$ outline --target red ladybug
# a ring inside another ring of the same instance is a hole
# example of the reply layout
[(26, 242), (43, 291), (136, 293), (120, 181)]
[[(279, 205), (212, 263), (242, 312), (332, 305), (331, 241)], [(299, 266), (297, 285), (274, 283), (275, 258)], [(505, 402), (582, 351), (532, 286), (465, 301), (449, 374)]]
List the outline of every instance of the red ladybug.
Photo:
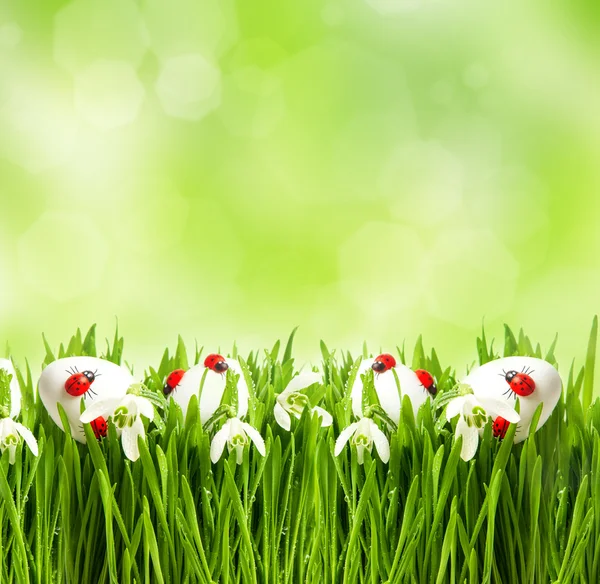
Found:
[(204, 366), (218, 373), (224, 374), (228, 370), (229, 366), (226, 362), (224, 357), (218, 354), (211, 354), (206, 357), (204, 362)]
[(87, 397), (88, 393), (95, 395), (97, 394), (91, 389), (91, 385), (100, 374), (88, 370), (79, 373), (74, 367), (66, 372), (71, 374), (65, 383), (65, 389), (67, 393), (73, 396), (82, 396)]
[(503, 439), (505, 436), (508, 429), (510, 425), (510, 422), (503, 418), (499, 416), (495, 418), (492, 427), (493, 435), (498, 438)]
[(93, 431), (96, 438), (99, 439), (107, 436), (107, 424), (105, 419), (101, 415), (90, 422), (90, 425)]
[(517, 395), (524, 397), (532, 394), (536, 387), (535, 383), (530, 374), (534, 372), (528, 368), (524, 368), (522, 372), (511, 370), (507, 372), (503, 371), (500, 375), (504, 377), (510, 388), (505, 393), (513, 392), (515, 399)]
[(376, 373), (382, 373), (387, 371), (396, 366), (396, 360), (392, 355), (388, 354), (381, 354), (376, 358), (371, 367)]
[(182, 378), (186, 371), (182, 369), (176, 369), (169, 374), (166, 380), (163, 390), (165, 396), (169, 395), (174, 391), (181, 381)]
[(414, 371), (415, 372), (420, 382), (428, 393), (434, 397), (437, 393), (437, 388), (433, 377), (427, 370), (419, 369)]

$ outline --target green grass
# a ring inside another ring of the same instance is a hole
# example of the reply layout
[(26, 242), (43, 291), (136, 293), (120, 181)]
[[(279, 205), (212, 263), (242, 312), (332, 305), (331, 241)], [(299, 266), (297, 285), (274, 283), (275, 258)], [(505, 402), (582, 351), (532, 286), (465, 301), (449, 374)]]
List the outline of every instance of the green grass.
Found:
[[(520, 445), (513, 445), (514, 425), (501, 443), (492, 437), (489, 423), (474, 459), (467, 463), (459, 459), (460, 444), (453, 442), (452, 427), (425, 403), (416, 416), (405, 400), (397, 432), (390, 436), (391, 454), (389, 465), (367, 455), (363, 467), (357, 464), (355, 451), (346, 448), (338, 458), (332, 457), (334, 439), (351, 420), (346, 381), (356, 374), (350, 353), (332, 352), (321, 342), (326, 384), (312, 396), (335, 417), (333, 428), (320, 429), (317, 417), (305, 413), (288, 434), (273, 422), (274, 396), (284, 388), (294, 372), (292, 337), (283, 351), (279, 342), (271, 349), (244, 358), (257, 397), (250, 420), (266, 439), (267, 457), (261, 457), (254, 448), (245, 450), (243, 465), (235, 464), (235, 452), (213, 465), (209, 458), (210, 436), (200, 424), (197, 407), (190, 407), (186, 420), (172, 401), (149, 425), (147, 439), (137, 463), (126, 460), (112, 424), (107, 438), (98, 443), (87, 425), (88, 446), (77, 443), (54, 424), (39, 401), (34, 403), (35, 386), (27, 366), (18, 375), (23, 391), (22, 421), (38, 436), (40, 454), (37, 458), (20, 445), (15, 465), (9, 465), (7, 451), (0, 460), (0, 582), (111, 582), (334, 583), (462, 583), (597, 582), (600, 572), (600, 401), (592, 401), (597, 323), (595, 319), (584, 366), (563, 371), (564, 395), (546, 425)], [(160, 365), (148, 369), (145, 382), (149, 389), (160, 393), (167, 372), (199, 362), (201, 349), (189, 356), (181, 340), (173, 354), (166, 350)], [(435, 351), (426, 352), (420, 338), (411, 359), (399, 349), (403, 362), (426, 368), (437, 377), (441, 395), (457, 383), (453, 368), (442, 366)], [(554, 363), (554, 345), (545, 353), (522, 333), (516, 335), (506, 326), (503, 355), (521, 354), (542, 357)], [(97, 354), (94, 327), (85, 337), (79, 332), (55, 353), (46, 341), (46, 363), (64, 355)], [(498, 355), (483, 333), (476, 343), (478, 363), (487, 362)], [(124, 343), (117, 333), (103, 357), (121, 364)]]

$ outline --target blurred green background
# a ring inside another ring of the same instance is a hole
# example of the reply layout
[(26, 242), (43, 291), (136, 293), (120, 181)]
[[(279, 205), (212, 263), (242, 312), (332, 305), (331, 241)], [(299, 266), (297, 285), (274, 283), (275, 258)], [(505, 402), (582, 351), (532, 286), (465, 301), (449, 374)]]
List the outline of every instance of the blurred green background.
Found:
[(490, 335), (502, 337), (502, 322), (523, 328), (547, 346), (559, 331), (559, 361), (583, 356), (592, 315), (600, 310), (600, 72), (600, 11), (596, 2), (458, 2), (447, 0), (169, 0), (106, 0), (44, 1), (0, 0), (0, 342), (9, 341), (16, 358), (42, 362), (41, 331), (55, 344), (96, 321), (100, 336), (111, 335), (116, 317), (126, 338), (126, 357), (141, 367), (157, 362), (166, 344), (175, 345), (177, 333), (210, 349), (230, 346), (235, 338), (243, 351), (268, 345), (299, 324), (298, 361), (316, 359), (321, 337), (331, 346), (358, 351), (365, 338), (375, 350), (413, 342), (421, 332), (427, 346), (435, 345), (442, 360), (460, 366), (475, 359), (475, 339), (484, 317)]

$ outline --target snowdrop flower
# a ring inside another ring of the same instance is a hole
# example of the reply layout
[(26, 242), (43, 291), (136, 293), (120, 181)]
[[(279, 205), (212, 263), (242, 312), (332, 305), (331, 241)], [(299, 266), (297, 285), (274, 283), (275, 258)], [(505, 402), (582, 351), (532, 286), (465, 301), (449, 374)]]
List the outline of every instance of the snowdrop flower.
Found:
[(7, 417), (0, 419), (0, 452), (4, 452), (7, 448), (9, 451), (9, 463), (14, 465), (16, 449), (22, 438), (29, 448), (34, 456), (38, 456), (38, 448), (36, 439), (30, 430), (23, 425)]
[(242, 464), (243, 460), (243, 453), (246, 446), (252, 441), (261, 455), (265, 456), (266, 453), (264, 440), (260, 434), (255, 428), (236, 417), (227, 420), (220, 430), (216, 432), (211, 443), (210, 454), (212, 462), (216, 463), (221, 457), (226, 444), (229, 452), (235, 449), (236, 453), (236, 460), (237, 464)]
[[(277, 396), (274, 408), (274, 415), (277, 422), (281, 427), (288, 431), (291, 429), (291, 414), (299, 420), (304, 409), (309, 403), (308, 397), (301, 391), (312, 385), (321, 381), (321, 376), (317, 373), (312, 372), (295, 376), (286, 387), (284, 391)], [(330, 426), (333, 422), (332, 416), (327, 411), (320, 407), (316, 407), (311, 408), (311, 412), (316, 412), (321, 419), (321, 426), (324, 427)]]
[(369, 418), (364, 417), (357, 422), (351, 424), (342, 431), (336, 441), (334, 452), (335, 456), (339, 456), (347, 442), (350, 440), (351, 444), (355, 445), (357, 450), (357, 457), (359, 464), (363, 464), (364, 460), (364, 451), (366, 450), (371, 454), (374, 444), (381, 460), (385, 463), (389, 462), (390, 454), (390, 445), (385, 435), (373, 420)]
[(460, 418), (457, 423), (455, 437), (462, 436), (463, 441), (460, 455), (463, 460), (467, 461), (473, 458), (478, 446), (479, 436), (489, 417), (500, 416), (510, 423), (517, 423), (521, 419), (518, 413), (504, 401), (492, 398), (477, 397), (471, 393), (453, 399), (449, 402), (446, 411), (446, 418), (449, 420), (460, 414)]
[(110, 398), (95, 402), (81, 414), (80, 421), (84, 423), (90, 423), (100, 416), (104, 418), (111, 417), (117, 429), (121, 431), (121, 438), (124, 454), (132, 461), (136, 461), (140, 455), (138, 443), (138, 436), (145, 437), (145, 431), (143, 422), (141, 418), (142, 415), (151, 420), (154, 416), (154, 408), (151, 402), (145, 398), (128, 392), (123, 398)]

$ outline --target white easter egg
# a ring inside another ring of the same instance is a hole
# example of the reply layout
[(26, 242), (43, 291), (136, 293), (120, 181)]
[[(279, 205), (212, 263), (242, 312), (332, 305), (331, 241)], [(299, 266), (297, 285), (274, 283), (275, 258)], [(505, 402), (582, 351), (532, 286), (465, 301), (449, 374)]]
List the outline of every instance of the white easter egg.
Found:
[[(186, 371), (179, 384), (171, 394), (175, 402), (179, 404), (185, 417), (191, 396), (199, 394), (200, 385), (204, 374), (206, 372), (200, 400), (200, 410), (201, 422), (206, 422), (215, 412), (219, 406), (225, 389), (226, 381), (226, 375), (212, 370), (199, 363)], [(248, 411), (249, 392), (239, 363), (236, 359), (226, 358), (225, 361), (228, 365), (239, 377), (237, 386), (238, 390), (238, 417), (242, 418)]]
[[(539, 404), (543, 404), (542, 412), (537, 426), (538, 430), (548, 419), (560, 399), (562, 388), (561, 378), (557, 370), (549, 363), (540, 359), (522, 356), (513, 356), (491, 361), (477, 368), (461, 381), (471, 386), (475, 395), (479, 397), (492, 397), (496, 399), (507, 401), (510, 405), (515, 405), (517, 396), (520, 402), (520, 419), (515, 436), (515, 443), (526, 440), (534, 413)], [(527, 373), (535, 383), (535, 388), (529, 396), (518, 396), (511, 390), (505, 375), (510, 372)]]
[[(383, 409), (394, 422), (398, 424), (400, 417), (400, 399), (395, 378), (393, 371), (390, 369), (382, 373), (374, 373), (374, 384), (378, 398)], [(410, 399), (415, 415), (422, 404), (426, 401), (428, 394), (418, 378), (415, 372), (404, 364), (398, 363), (394, 368), (399, 380), (402, 396), (407, 395)], [(362, 417), (362, 407), (363, 385), (361, 375), (367, 372), (376, 360), (372, 358), (361, 361), (351, 392), (352, 407), (354, 414), (358, 417)]]
[(0, 359), (0, 368), (13, 376), (10, 382), (11, 402), (10, 417), (15, 418), (20, 413), (21, 403), (21, 393), (15, 370), (11, 361), (7, 359)]
[[(64, 409), (68, 419), (73, 437), (79, 441), (85, 443), (85, 436), (82, 424), (79, 419), (81, 401), (85, 404), (86, 408), (100, 399), (115, 398), (121, 398), (125, 396), (129, 387), (136, 381), (127, 369), (108, 361), (93, 357), (77, 356), (57, 360), (49, 364), (42, 373), (38, 383), (38, 389), (40, 397), (49, 414), (59, 427), (63, 428), (57, 406), (59, 402)], [(84, 395), (74, 396), (68, 393), (66, 389), (66, 383), (73, 374), (88, 372), (93, 373), (93, 380)]]

